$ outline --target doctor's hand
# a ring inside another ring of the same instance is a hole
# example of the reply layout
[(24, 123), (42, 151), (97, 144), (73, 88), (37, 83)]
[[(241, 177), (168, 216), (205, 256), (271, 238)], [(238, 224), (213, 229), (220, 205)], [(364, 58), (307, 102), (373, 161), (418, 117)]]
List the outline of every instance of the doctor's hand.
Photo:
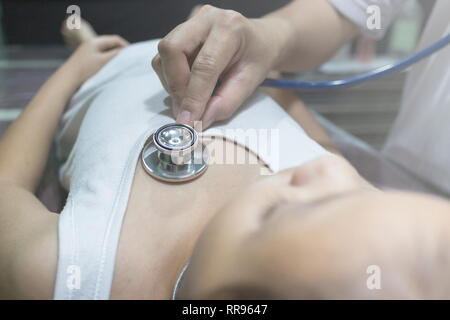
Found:
[(207, 5), (198, 9), (191, 18), (177, 27), (161, 40), (158, 47), (159, 54), (154, 57), (152, 64), (166, 90), (171, 95), (173, 112), (178, 122), (193, 125), (194, 121), (203, 120), (203, 128), (209, 127), (213, 122), (228, 119), (252, 93), (276, 64), (281, 54), (284, 23), (279, 19), (273, 18), (249, 19), (234, 11), (220, 9)]

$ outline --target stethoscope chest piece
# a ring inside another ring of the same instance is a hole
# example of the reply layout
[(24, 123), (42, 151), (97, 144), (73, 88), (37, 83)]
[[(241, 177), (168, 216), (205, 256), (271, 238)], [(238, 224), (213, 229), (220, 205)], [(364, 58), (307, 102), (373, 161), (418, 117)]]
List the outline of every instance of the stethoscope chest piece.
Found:
[(199, 138), (197, 132), (192, 128), (183, 124), (174, 123), (162, 126), (151, 136), (150, 141), (143, 149), (141, 157), (143, 167), (149, 175), (159, 180), (170, 182), (183, 182), (195, 179), (205, 172), (207, 168), (207, 153), (204, 145), (199, 142)]

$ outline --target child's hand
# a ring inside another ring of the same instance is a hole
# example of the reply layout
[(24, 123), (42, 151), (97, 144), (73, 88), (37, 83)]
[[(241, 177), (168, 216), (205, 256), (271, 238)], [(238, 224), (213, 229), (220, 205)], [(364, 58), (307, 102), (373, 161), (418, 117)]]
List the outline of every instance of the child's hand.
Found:
[(75, 75), (80, 83), (82, 83), (92, 76), (98, 71), (109, 61), (121, 51), (124, 47), (128, 46), (128, 42), (118, 35), (107, 35), (96, 37), (95, 39), (82, 43), (69, 59), (66, 63), (67, 68), (69, 68), (71, 73)]

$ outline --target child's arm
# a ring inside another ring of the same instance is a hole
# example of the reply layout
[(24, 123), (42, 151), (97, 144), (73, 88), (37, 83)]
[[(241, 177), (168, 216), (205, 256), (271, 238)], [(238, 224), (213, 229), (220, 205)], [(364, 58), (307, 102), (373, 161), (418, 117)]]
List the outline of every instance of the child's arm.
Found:
[(0, 140), (0, 299), (8, 298), (49, 299), (52, 295), (57, 253), (57, 215), (51, 214), (33, 194), (43, 172), (54, 132), (64, 107), (72, 95), (82, 83), (96, 72), (120, 50), (127, 42), (116, 36), (103, 36), (83, 44), (59, 70), (49, 79), (15, 122), (10, 126), (5, 134)]
[(63, 109), (69, 99), (79, 86), (80, 82), (69, 64), (65, 64), (54, 73), (42, 87), (17, 120), (11, 124), (6, 132), (0, 140), (0, 184), (13, 184), (33, 192), (38, 184), (46, 162), (49, 150), (51, 145), (52, 137)]
[(0, 185), (15, 185), (33, 193), (39, 182), (45, 166), (53, 135), (61, 115), (67, 102), (81, 84), (96, 72), (122, 48), (127, 44), (123, 39), (117, 36), (103, 36), (83, 44), (79, 48), (63, 66), (59, 68), (43, 86), (38, 93), (25, 109), (20, 116), (8, 129), (0, 141)]

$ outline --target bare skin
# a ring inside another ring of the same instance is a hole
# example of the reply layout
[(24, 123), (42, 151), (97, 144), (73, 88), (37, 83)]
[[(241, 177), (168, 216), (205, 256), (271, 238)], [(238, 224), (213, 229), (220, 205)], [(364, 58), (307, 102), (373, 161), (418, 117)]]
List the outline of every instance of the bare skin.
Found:
[[(331, 188), (330, 183), (336, 182), (336, 174), (330, 171), (330, 159), (323, 159), (298, 169), (291, 179), (281, 179), (275, 176), (255, 184), (244, 193), (237, 197), (215, 216), (198, 241), (178, 298), (186, 299), (450, 299), (450, 284), (447, 276), (450, 259), (448, 248), (450, 219), (450, 201), (412, 193), (384, 192), (363, 188), (346, 175), (346, 188)], [(380, 269), (380, 290), (370, 290), (366, 283), (369, 278), (367, 271), (371, 265)], [(276, 201), (254, 202), (255, 198), (267, 199), (276, 185), (278, 189), (285, 189), (278, 197), (284, 200), (271, 207)], [(313, 183), (304, 179), (306, 175), (322, 181)], [(315, 166), (315, 175), (310, 174)]]
[(131, 298), (146, 299), (167, 299), (171, 297), (174, 284), (179, 273), (190, 257), (193, 248), (198, 237), (211, 217), (237, 193), (245, 187), (260, 177), (260, 165), (211, 165), (203, 176), (192, 182), (178, 185), (166, 184), (149, 178), (139, 162), (136, 172), (119, 246), (117, 262), (112, 290), (112, 298), (123, 299)]

